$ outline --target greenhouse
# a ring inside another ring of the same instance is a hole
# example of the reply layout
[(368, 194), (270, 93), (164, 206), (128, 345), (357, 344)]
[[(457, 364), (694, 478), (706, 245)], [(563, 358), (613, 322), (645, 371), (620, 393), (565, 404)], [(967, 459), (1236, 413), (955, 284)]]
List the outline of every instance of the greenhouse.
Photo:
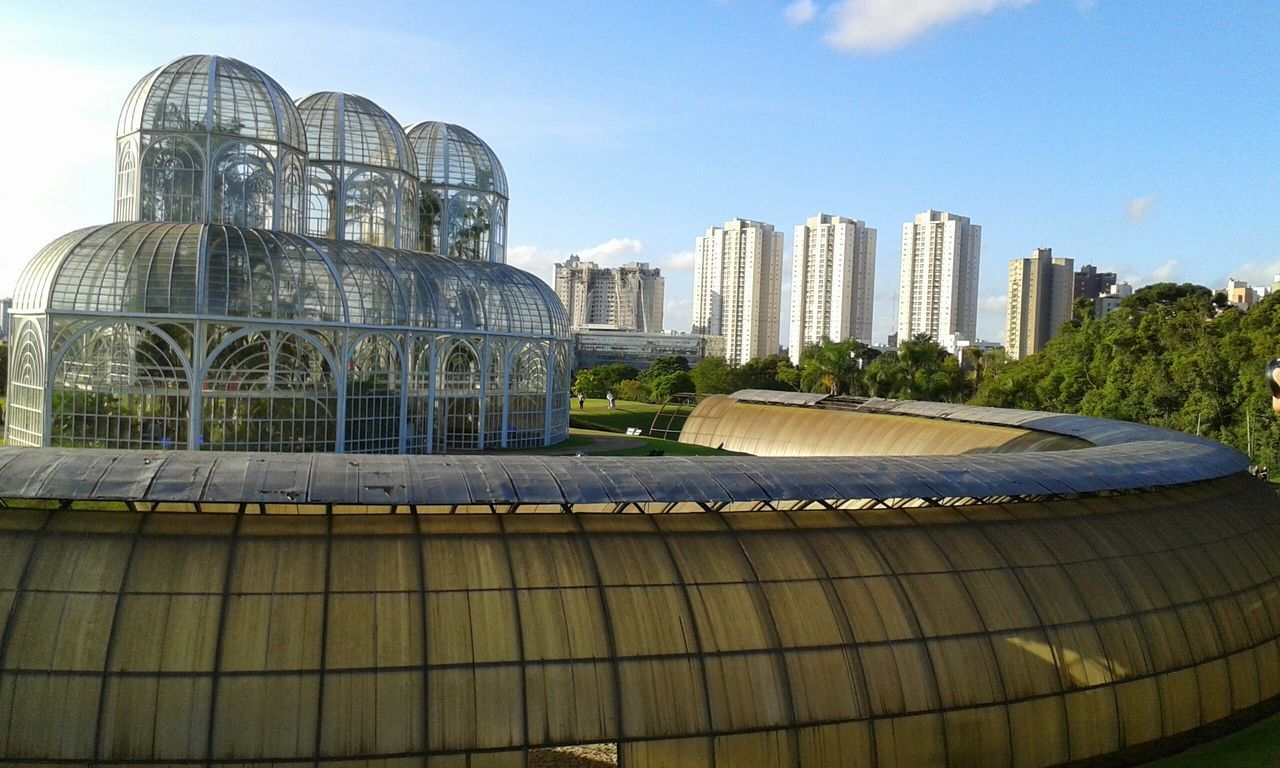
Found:
[[(422, 453), (537, 446), (562, 441), (567, 434), (571, 347), (565, 314), (555, 293), (535, 276), (472, 252), (451, 259), (448, 239), (434, 252), (418, 252), (419, 164), (410, 140), (395, 118), (367, 98), (324, 91), (295, 104), (274, 80), (243, 62), (215, 56), (187, 56), (146, 75), (129, 95), (120, 118), (117, 146), (116, 223), (70, 232), (43, 249), (20, 275), (14, 297), (7, 439), (14, 446)], [(486, 254), (496, 254), (506, 214), (506, 180), (496, 156), (471, 133), (453, 126), (444, 157), (461, 158), (459, 135), (483, 148), (483, 163), (463, 162), (463, 186), (482, 177), (494, 185), (484, 203)]]

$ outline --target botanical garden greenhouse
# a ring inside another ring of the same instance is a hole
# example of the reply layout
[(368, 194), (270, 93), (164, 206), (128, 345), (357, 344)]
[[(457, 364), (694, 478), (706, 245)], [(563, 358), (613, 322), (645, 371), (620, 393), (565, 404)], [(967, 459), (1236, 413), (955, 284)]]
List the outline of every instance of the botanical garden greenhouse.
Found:
[(7, 439), (10, 445), (389, 453), (421, 453), (544, 445), (564, 439), (567, 431), (570, 342), (564, 310), (551, 289), (536, 277), (505, 264), (507, 181), (500, 162), (485, 143), (459, 126), (427, 121), (405, 131), (393, 116), (363, 96), (322, 91), (295, 102), (271, 77), (241, 61), (217, 56), (185, 56), (148, 74), (134, 88), (121, 111), (116, 152), (115, 222), (64, 234), (35, 256), (18, 279), (12, 313)]

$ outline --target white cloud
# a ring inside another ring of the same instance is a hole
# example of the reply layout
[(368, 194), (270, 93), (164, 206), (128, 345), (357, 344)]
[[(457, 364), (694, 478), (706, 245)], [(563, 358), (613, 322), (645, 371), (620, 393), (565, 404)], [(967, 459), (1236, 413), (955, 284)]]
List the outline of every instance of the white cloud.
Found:
[(583, 260), (596, 262), (602, 265), (613, 265), (622, 261), (633, 260), (644, 252), (645, 246), (640, 240), (633, 238), (613, 238), (603, 243), (576, 251), (577, 255)]
[(992, 296), (980, 297), (978, 305), (978, 335), (980, 339), (1004, 342), (1005, 329), (1007, 324), (1007, 315), (1008, 299), (1007, 295), (996, 295)]
[(784, 12), (784, 16), (787, 22), (794, 26), (801, 26), (806, 24), (814, 19), (817, 13), (817, 8), (812, 0), (796, 0), (787, 6)]
[(1126, 280), (1135, 288), (1155, 283), (1168, 282), (1178, 282), (1180, 273), (1178, 260), (1169, 260), (1136, 279)]
[(1217, 280), (1217, 285), (1211, 286), (1216, 289), (1224, 287), (1227, 279), (1232, 278), (1245, 281), (1254, 287), (1265, 286), (1271, 286), (1276, 276), (1280, 274), (1280, 260), (1265, 264), (1250, 261), (1230, 269)]
[(695, 252), (691, 251), (684, 251), (669, 255), (663, 262), (658, 265), (665, 272), (692, 272), (695, 265)]
[(1151, 215), (1160, 198), (1154, 195), (1134, 197), (1127, 202), (1125, 209), (1126, 216), (1130, 221), (1137, 222), (1143, 221)]
[(1098, 6), (1098, 0), (1076, 0), (1076, 8), (1079, 13), (1086, 15), (1092, 12)]
[(691, 298), (680, 298), (678, 299), (667, 299), (664, 304), (664, 312), (663, 323), (664, 329), (686, 332), (691, 328)]
[(987, 15), (1001, 10), (1022, 8), (1039, 0), (842, 0), (831, 9), (835, 25), (827, 34), (826, 42), (835, 49), (853, 53), (881, 53), (904, 46), (930, 29), (956, 22), (966, 17)]

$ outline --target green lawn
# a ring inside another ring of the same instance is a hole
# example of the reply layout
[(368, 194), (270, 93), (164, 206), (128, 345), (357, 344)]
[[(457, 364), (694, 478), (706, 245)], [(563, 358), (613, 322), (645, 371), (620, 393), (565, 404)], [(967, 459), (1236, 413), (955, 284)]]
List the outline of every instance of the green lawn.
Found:
[(648, 434), (654, 418), (661, 406), (654, 404), (617, 400), (615, 410), (610, 410), (605, 399), (586, 399), (584, 408), (579, 408), (576, 398), (571, 401), (570, 426), (585, 429), (596, 429), (604, 431), (621, 433), (630, 427), (636, 427)]
[(736, 455), (731, 452), (694, 444), (688, 444), (656, 438), (642, 436), (638, 438), (644, 442), (645, 446), (623, 451), (603, 452), (594, 455), (611, 456), (647, 456), (657, 450), (666, 456), (685, 456)]
[(1273, 768), (1280, 765), (1280, 714), (1217, 740), (1199, 745), (1177, 755), (1145, 764), (1143, 768)]

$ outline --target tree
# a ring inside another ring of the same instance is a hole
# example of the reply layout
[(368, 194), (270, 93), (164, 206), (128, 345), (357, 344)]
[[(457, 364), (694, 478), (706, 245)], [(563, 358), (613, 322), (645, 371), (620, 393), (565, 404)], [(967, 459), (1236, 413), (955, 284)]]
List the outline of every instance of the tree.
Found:
[(601, 398), (605, 396), (607, 392), (614, 390), (621, 381), (637, 378), (638, 372), (630, 366), (619, 363), (612, 363), (585, 369), (578, 372), (573, 387), (573, 391), (586, 397)]
[(641, 378), (652, 380), (656, 378), (678, 372), (687, 372), (691, 369), (687, 358), (683, 356), (674, 355), (660, 357), (654, 360), (649, 367), (641, 374)]
[(866, 346), (856, 340), (850, 339), (839, 342), (825, 341), (818, 345), (806, 347), (802, 353), (799, 369), (800, 388), (810, 392), (826, 392), (834, 396), (849, 394), (862, 394), (865, 388), (862, 378), (862, 361)]
[(789, 373), (794, 367), (787, 356), (776, 354), (761, 358), (751, 359), (734, 370), (735, 389), (755, 389), (782, 390), (795, 389), (788, 383)]
[(681, 393), (690, 393), (695, 391), (696, 386), (690, 373), (686, 371), (675, 371), (650, 380), (650, 392), (653, 403), (664, 403), (673, 395)]
[(689, 373), (694, 384), (697, 394), (702, 395), (736, 392), (735, 380), (732, 369), (723, 357), (710, 356), (705, 357), (692, 367)]

